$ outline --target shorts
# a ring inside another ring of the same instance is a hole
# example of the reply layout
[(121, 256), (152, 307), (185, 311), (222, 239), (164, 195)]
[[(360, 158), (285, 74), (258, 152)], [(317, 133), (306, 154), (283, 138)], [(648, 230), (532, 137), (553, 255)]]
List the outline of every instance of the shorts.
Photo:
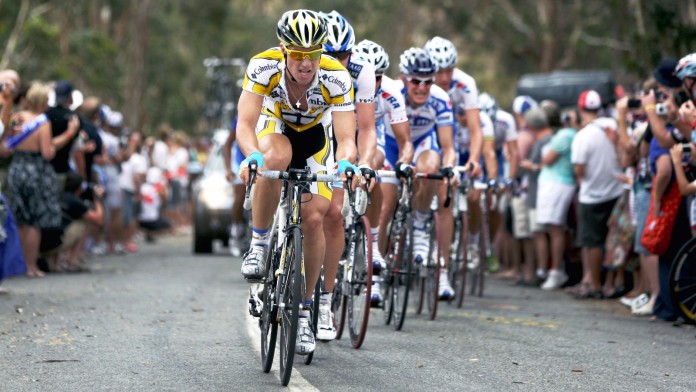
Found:
[[(269, 134), (280, 134), (286, 136), (290, 142), (292, 150), (290, 168), (303, 169), (308, 168), (314, 173), (330, 173), (329, 168), (334, 168), (335, 164), (334, 153), (330, 139), (332, 132), (331, 115), (325, 114), (319, 123), (303, 131), (297, 131), (283, 121), (264, 110), (259, 117), (256, 128), (256, 135), (258, 140)], [(311, 182), (309, 186), (309, 193), (322, 196), (330, 201), (332, 196), (331, 184), (320, 182)]]
[(64, 231), (62, 242), (60, 249), (62, 250), (69, 249), (76, 245), (84, 236), (87, 230), (88, 226), (87, 222), (79, 219), (70, 223)]
[(582, 247), (603, 247), (605, 243), (609, 229), (607, 224), (618, 198), (616, 198), (605, 202), (590, 204), (579, 203), (579, 218), (578, 245)]
[(384, 156), (385, 154), (385, 142), (386, 144), (385, 135), (386, 125), (385, 125), (383, 120), (379, 120), (376, 124), (377, 147), (377, 150), (381, 151)]
[[(498, 165), (497, 169), (498, 173), (497, 179), (501, 179), (504, 178), (505, 168), (505, 161), (504, 154), (502, 149), (495, 150), (497, 163)], [(480, 163), (483, 170), (484, 180), (488, 180), (489, 178), (486, 166), (485, 165), (485, 161), (483, 157), (481, 157)], [(465, 164), (466, 162), (459, 164)], [(468, 153), (467, 156), (468, 159)]]
[(544, 181), (539, 181), (538, 187), (536, 209), (537, 213), (536, 217), (539, 224), (551, 224), (559, 226), (565, 226), (567, 222), (567, 217), (569, 209), (575, 193), (575, 186), (564, 184), (558, 182)]
[(645, 188), (642, 186), (637, 186), (635, 192), (635, 208), (637, 213), (636, 224), (636, 229), (634, 245), (634, 252), (643, 255), (649, 255), (650, 253), (641, 243), (641, 238), (645, 227), (650, 205), (650, 190)]
[(174, 209), (178, 207), (184, 200), (185, 190), (181, 181), (175, 178), (170, 180), (171, 197), (169, 199), (168, 205), (169, 209)]
[[(415, 163), (423, 152), (431, 150), (441, 154), (441, 149), (437, 141), (437, 137), (434, 129), (425, 135), (416, 140), (413, 140), (414, 150), (413, 165)], [(385, 137), (385, 145), (386, 149), (385, 154), (385, 170), (392, 170), (396, 165), (399, 155), (398, 145), (395, 138), (387, 135)], [(399, 180), (395, 178), (382, 178), (380, 182), (397, 185)]]
[(538, 224), (536, 217), (536, 210), (529, 207), (526, 203), (526, 195), (521, 197), (513, 197), (511, 206), (512, 208), (513, 230), (513, 234), (516, 239), (527, 239), (532, 237), (533, 233), (546, 231), (543, 225)]
[(121, 209), (121, 189), (119, 183), (119, 175), (118, 170), (115, 165), (110, 165), (105, 167), (106, 180), (105, 195), (106, 206), (110, 209)]

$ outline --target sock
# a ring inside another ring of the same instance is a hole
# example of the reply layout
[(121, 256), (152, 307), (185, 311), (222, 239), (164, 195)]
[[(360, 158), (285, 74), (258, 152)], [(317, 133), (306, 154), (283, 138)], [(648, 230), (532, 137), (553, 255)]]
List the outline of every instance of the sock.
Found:
[(307, 299), (309, 300), (305, 300), (305, 304), (304, 309), (300, 310), (298, 314), (299, 317), (310, 317), (310, 313), (309, 309), (312, 307), (313, 301), (312, 299)]
[(266, 247), (268, 240), (270, 232), (268, 228), (264, 229), (258, 229), (254, 227), (252, 229), (252, 237), (251, 246), (259, 246)]
[(232, 226), (231, 233), (234, 238), (239, 238), (241, 237), (244, 230), (244, 227), (242, 223), (233, 223)]
[(372, 244), (373, 256), (377, 251), (378, 253), (378, 241), (379, 231), (379, 227), (374, 227), (376, 228), (370, 228), (370, 230), (372, 237)]
[(470, 234), (468, 238), (468, 245), (479, 245), (480, 239), (480, 233), (475, 233), (477, 234)]
[(414, 224), (414, 228), (419, 229), (424, 229), (426, 219), (428, 218), (429, 212), (428, 210), (424, 211), (423, 211), (416, 209), (415, 211)]
[(333, 293), (322, 293), (320, 297), (320, 304), (325, 305), (330, 305), (332, 301)]

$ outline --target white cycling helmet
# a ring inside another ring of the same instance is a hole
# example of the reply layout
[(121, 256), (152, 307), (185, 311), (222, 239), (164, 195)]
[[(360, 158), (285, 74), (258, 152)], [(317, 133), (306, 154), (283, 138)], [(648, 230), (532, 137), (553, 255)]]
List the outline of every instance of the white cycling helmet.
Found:
[(489, 116), (493, 122), (495, 122), (497, 113), (498, 107), (497, 103), (494, 97), (487, 93), (485, 91), (479, 95), (478, 99), (479, 109), (481, 110)]
[(696, 78), (696, 53), (692, 53), (680, 59), (675, 69), (675, 74), (679, 79), (683, 80), (688, 77)]
[(357, 56), (366, 60), (374, 66), (376, 75), (383, 74), (389, 66), (389, 58), (387, 53), (383, 47), (372, 41), (365, 39), (353, 47), (352, 52)]
[(538, 104), (532, 97), (524, 95), (525, 96), (518, 96), (514, 99), (513, 104), (513, 112), (523, 115), (528, 111), (533, 108), (538, 107)]
[(355, 35), (352, 27), (345, 18), (336, 11), (334, 10), (327, 14), (320, 11), (320, 15), (325, 19), (327, 27), (327, 40), (324, 45), (324, 49), (326, 53), (342, 52), (346, 52), (351, 50), (355, 43)]
[(436, 36), (429, 40), (424, 47), (433, 60), (438, 66), (440, 69), (451, 68), (455, 66), (457, 62), (457, 50), (452, 42), (442, 37)]

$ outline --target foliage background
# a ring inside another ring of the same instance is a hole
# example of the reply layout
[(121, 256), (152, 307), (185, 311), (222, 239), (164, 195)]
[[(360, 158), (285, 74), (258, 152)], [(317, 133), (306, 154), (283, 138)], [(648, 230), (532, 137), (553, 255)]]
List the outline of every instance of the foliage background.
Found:
[(459, 49), (459, 66), (477, 79), (480, 90), (493, 93), (504, 108), (512, 102), (517, 79), (524, 73), (549, 71), (557, 69), (611, 69), (617, 81), (630, 88), (648, 75), (662, 57), (680, 57), (692, 51), (696, 36), (696, 0), (440, 0), (326, 0), (321, 2), (296, 0), (0, 0), (0, 42), (5, 42), (0, 60), (0, 69), (11, 68), (18, 70), (25, 81), (69, 79), (87, 95), (97, 95), (111, 106), (123, 111), (128, 124), (151, 134), (159, 123), (166, 122), (191, 134), (207, 132), (201, 118), (207, 82), (203, 59), (210, 56), (248, 58), (260, 51), (276, 45), (275, 24), (285, 9), (310, 8), (327, 12), (335, 8), (354, 25), (358, 40), (369, 38), (385, 46), (390, 54), (390, 73), (395, 76), (399, 53), (411, 46), (422, 46), (431, 36), (440, 35), (453, 40)]

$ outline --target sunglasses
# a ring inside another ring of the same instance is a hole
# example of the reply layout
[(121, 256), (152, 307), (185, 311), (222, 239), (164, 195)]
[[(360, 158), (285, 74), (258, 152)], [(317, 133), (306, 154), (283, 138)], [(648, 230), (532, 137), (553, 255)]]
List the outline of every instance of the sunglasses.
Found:
[(312, 61), (317, 60), (321, 57), (323, 50), (322, 48), (311, 51), (307, 51), (293, 50), (286, 48), (285, 50), (289, 57), (297, 61), (302, 61), (308, 59)]
[(341, 52), (336, 52), (330, 53), (330, 55), (339, 60), (344, 60), (348, 58), (351, 55), (351, 51), (339, 51)]
[(426, 79), (412, 77), (408, 77), (406, 80), (415, 86), (424, 86), (428, 87), (435, 82), (433, 78), (424, 78)]

